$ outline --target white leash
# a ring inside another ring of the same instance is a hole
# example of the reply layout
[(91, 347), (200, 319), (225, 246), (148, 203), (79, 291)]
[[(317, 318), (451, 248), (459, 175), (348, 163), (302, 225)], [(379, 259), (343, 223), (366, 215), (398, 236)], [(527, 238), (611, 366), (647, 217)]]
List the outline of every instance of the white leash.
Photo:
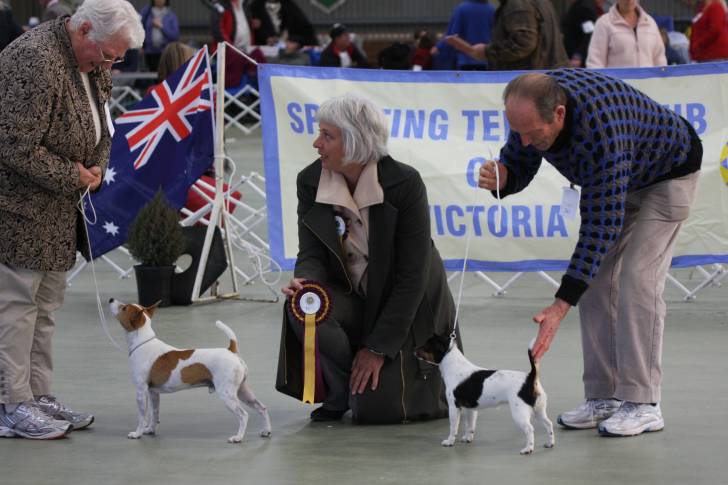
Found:
[(91, 244), (89, 234), (88, 225), (95, 225), (97, 221), (97, 215), (90, 197), (88, 197), (88, 201), (93, 214), (93, 222), (87, 218), (84, 206), (84, 198), (90, 193), (90, 187), (87, 187), (80, 197), (78, 206), (84, 219), (87, 246), (89, 251), (90, 264), (92, 269), (92, 275), (96, 292), (97, 307), (99, 314), (101, 324), (108, 338), (119, 351), (124, 352), (124, 348), (123, 350), (112, 337), (107, 324), (100, 296), (100, 292), (96, 276), (94, 261), (91, 252)]
[[(457, 299), (455, 316), (453, 329), (450, 335), (451, 340), (456, 339), (456, 331), (458, 324), (458, 320), (463, 288), (465, 272), (469, 255), (470, 246), (473, 230), (467, 232), (466, 246), (461, 273)], [(498, 165), (498, 160), (493, 158), (491, 151), (489, 149), (489, 159), (487, 163), (493, 162), (495, 167), (496, 181), (496, 195), (500, 220), (500, 230), (503, 226), (503, 220), (502, 205), (500, 195), (500, 181)], [(473, 195), (472, 205), (475, 205), (479, 192), (479, 188), (476, 184)]]

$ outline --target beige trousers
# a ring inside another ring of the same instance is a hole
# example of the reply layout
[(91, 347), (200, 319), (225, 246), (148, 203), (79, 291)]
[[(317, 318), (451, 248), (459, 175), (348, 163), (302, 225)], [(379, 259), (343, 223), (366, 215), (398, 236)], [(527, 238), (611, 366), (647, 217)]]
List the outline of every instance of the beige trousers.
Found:
[(620, 236), (603, 260), (597, 275), (579, 302), (584, 369), (583, 378), (586, 398), (613, 398), (640, 403), (655, 403), (661, 400), (662, 346), (666, 306), (662, 297), (677, 235), (694, 202), (699, 176), (698, 172), (686, 176), (661, 182), (628, 195), (624, 225)]
[(29, 400), (36, 396), (50, 393), (53, 367), (52, 358), (52, 338), (54, 330), (54, 311), (62, 306), (66, 286), (65, 272), (46, 272), (9, 267), (0, 263), (0, 403), (16, 403)]

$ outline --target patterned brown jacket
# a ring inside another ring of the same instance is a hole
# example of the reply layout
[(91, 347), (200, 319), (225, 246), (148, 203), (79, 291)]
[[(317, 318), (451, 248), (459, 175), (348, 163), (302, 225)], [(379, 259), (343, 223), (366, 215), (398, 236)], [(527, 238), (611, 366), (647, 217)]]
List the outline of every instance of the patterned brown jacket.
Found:
[(97, 145), (92, 112), (65, 25), (66, 16), (43, 24), (27, 33), (0, 53), (0, 263), (13, 267), (45, 271), (66, 271), (74, 265), (77, 249), (88, 257), (85, 230), (78, 206), (80, 192), (79, 171), (74, 162), (81, 162), (86, 168), (96, 165), (106, 169), (111, 143), (104, 108), (111, 92), (110, 71), (97, 68), (88, 75), (96, 98), (101, 124), (101, 139)]

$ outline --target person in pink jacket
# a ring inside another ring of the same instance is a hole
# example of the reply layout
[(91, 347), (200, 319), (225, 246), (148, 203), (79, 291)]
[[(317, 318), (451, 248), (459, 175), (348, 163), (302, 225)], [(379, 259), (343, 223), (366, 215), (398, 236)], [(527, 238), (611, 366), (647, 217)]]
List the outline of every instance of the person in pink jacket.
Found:
[(637, 0), (618, 0), (607, 13), (597, 20), (589, 46), (586, 64), (587, 68), (620, 67), (644, 67), (663, 66), (667, 65), (664, 46), (656, 21), (639, 6)]

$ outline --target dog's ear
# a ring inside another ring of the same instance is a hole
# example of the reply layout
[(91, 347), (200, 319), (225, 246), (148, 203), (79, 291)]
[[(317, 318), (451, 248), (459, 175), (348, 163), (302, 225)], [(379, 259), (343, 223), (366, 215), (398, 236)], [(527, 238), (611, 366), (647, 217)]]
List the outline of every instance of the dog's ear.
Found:
[(162, 301), (163, 300), (159, 300), (152, 305), (144, 309), (150, 318), (153, 316), (156, 311), (156, 310), (160, 305)]
[(130, 327), (131, 325), (132, 330), (136, 330), (142, 327), (146, 323), (146, 319), (144, 313), (145, 310), (134, 305), (129, 305), (128, 307), (129, 323)]

